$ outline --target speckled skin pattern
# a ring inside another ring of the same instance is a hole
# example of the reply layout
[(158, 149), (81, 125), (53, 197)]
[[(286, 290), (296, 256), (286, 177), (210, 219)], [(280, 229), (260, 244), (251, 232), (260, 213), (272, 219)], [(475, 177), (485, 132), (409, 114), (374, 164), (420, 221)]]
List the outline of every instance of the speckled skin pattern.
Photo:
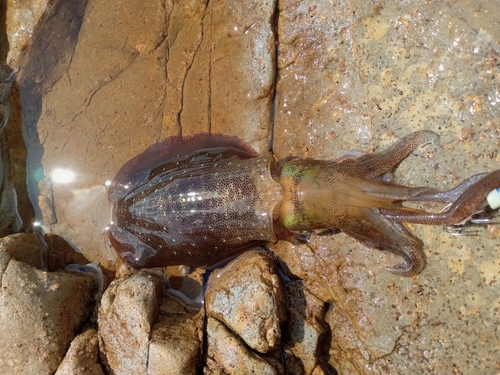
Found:
[[(405, 137), (385, 151), (358, 157), (347, 156), (331, 161), (307, 159), (294, 159), (275, 163), (270, 155), (259, 157), (245, 149), (236, 147), (214, 147), (195, 149), (203, 135), (182, 142), (183, 147), (172, 147), (180, 153), (174, 157), (172, 151), (162, 160), (151, 162), (143, 171), (138, 166), (148, 157), (140, 155), (125, 165), (116, 177), (110, 190), (110, 198), (114, 202), (113, 217), (109, 233), (111, 243), (124, 262), (135, 267), (150, 267), (174, 265), (187, 265), (193, 267), (212, 266), (247, 249), (279, 240), (304, 241), (313, 233), (342, 231), (368, 246), (400, 255), (404, 262), (388, 269), (392, 273), (403, 276), (414, 276), (425, 268), (425, 257), (422, 242), (408, 231), (403, 222), (430, 224), (455, 224), (467, 219), (484, 201), (487, 194), (500, 185), (500, 170), (473, 176), (448, 192), (442, 192), (426, 187), (406, 187), (387, 181), (385, 177), (420, 144), (438, 141), (438, 136), (434, 132), (420, 131)], [(403, 206), (404, 201), (438, 201), (451, 202), (451, 206), (443, 213), (431, 213)], [(210, 136), (212, 140), (204, 145), (222, 141), (216, 136)]]
[(207, 149), (171, 160), (152, 172), (147, 182), (133, 189), (118, 200), (115, 207), (116, 225), (111, 228), (110, 237), (114, 247), (128, 264), (138, 267), (147, 267), (182, 264), (195, 267), (213, 265), (246, 249), (277, 240), (273, 229), (272, 210), (281, 197), (281, 187), (270, 177), (270, 157), (247, 158), (245, 154), (229, 149)]

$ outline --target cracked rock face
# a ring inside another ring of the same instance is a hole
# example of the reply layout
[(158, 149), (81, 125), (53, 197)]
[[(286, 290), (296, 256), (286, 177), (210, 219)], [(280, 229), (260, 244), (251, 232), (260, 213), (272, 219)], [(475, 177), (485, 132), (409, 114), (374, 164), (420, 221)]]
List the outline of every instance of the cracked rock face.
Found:
[(98, 314), (98, 337), (99, 335), (101, 361), (105, 363), (109, 372), (116, 374), (196, 374), (202, 364), (204, 312), (190, 310), (177, 300), (163, 294), (163, 280), (154, 273), (143, 272), (115, 280), (105, 292), (100, 304)]
[[(2, 143), (2, 155), (26, 163), (31, 198), (44, 228), (65, 238), (88, 258), (113, 272), (115, 257), (104, 235), (110, 211), (105, 185), (125, 162), (155, 142), (169, 136), (211, 132), (238, 136), (261, 153), (267, 152), (272, 137), (272, 148), (278, 159), (290, 156), (330, 159), (349, 150), (368, 152), (382, 149), (412, 131), (430, 129), (441, 135), (441, 145), (421, 147), (396, 170), (395, 180), (406, 185), (424, 185), (447, 189), (473, 174), (498, 168), (500, 136), (500, 97), (498, 92), (500, 37), (496, 3), (481, 0), (473, 2), (367, 1), (204, 1), (152, 3), (92, 0), (59, 2), (47, 13), (46, 3), (31, 3), (33, 18), (22, 20), (23, 30), (39, 31), (18, 36), (19, 2), (8, 1), (9, 62), (18, 73), (19, 91), (10, 96), (12, 110), (20, 106), (28, 156), (25, 162), (10, 141)], [(91, 349), (99, 336), (100, 363), (118, 373), (177, 371), (184, 373), (237, 373), (238, 366), (264, 373), (408, 374), (500, 372), (497, 356), (500, 297), (498, 291), (500, 249), (498, 225), (480, 229), (479, 236), (450, 237), (442, 228), (413, 226), (412, 230), (424, 241), (429, 266), (418, 276), (410, 279), (393, 276), (384, 269), (399, 261), (396, 257), (366, 248), (344, 235), (313, 236), (308, 244), (297, 246), (282, 242), (270, 246), (293, 282), (280, 282), (270, 262), (258, 254), (251, 271), (261, 271), (252, 285), (236, 265), (220, 274), (227, 281), (218, 287), (232, 305), (217, 304), (217, 294), (207, 295), (207, 312), (193, 313), (163, 296), (163, 280), (155, 275), (132, 275), (116, 280), (106, 292), (99, 309), (98, 333), (85, 333), (77, 340), (89, 340)], [(34, 286), (30, 279), (44, 277), (30, 268), (23, 273), (24, 292)], [(242, 293), (249, 284), (263, 293), (259, 303)], [(63, 350), (49, 366), (53, 372), (64, 355)], [(81, 355), (95, 361), (95, 351), (90, 349)], [(65, 183), (56, 172), (73, 172)], [(10, 122), (3, 133), (13, 134)], [(48, 13), (43, 24), (35, 19)], [(29, 341), (28, 334), (20, 330), (22, 339)], [(130, 350), (130, 342), (141, 350)], [(70, 339), (61, 334), (68, 347)], [(244, 299), (232, 300), (238, 293)]]
[(251, 251), (243, 254), (220, 271), (211, 275), (205, 298), (206, 307), (210, 315), (222, 322), (245, 341), (249, 347), (261, 353), (265, 353), (278, 348), (281, 342), (281, 330), (280, 326), (286, 317), (285, 310), (285, 296), (283, 284), (275, 268), (273, 259), (268, 253)]

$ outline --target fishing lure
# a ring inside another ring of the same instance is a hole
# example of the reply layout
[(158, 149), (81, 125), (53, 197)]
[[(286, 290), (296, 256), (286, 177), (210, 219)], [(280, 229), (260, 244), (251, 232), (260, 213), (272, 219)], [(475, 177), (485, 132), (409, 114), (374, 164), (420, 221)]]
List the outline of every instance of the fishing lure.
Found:
[(458, 235), (475, 236), (479, 234), (479, 228), (487, 225), (496, 224), (493, 220), (500, 207), (500, 188), (492, 190), (487, 196), (486, 199), (481, 206), (479, 206), (473, 214), (461, 222), (456, 224), (446, 225), (444, 227), (445, 232), (451, 235), (460, 236)]
[[(109, 231), (109, 240), (124, 263), (137, 268), (160, 267), (171, 265), (185, 265), (193, 267), (210, 267), (253, 247), (280, 240), (306, 241), (311, 234), (322, 234), (342, 231), (370, 247), (392, 252), (402, 257), (404, 262), (387, 269), (393, 273), (404, 277), (419, 274), (425, 267), (423, 243), (404, 226), (404, 222), (438, 225), (450, 225), (463, 222), (481, 206), (490, 192), (500, 186), (500, 170), (473, 176), (451, 190), (442, 192), (426, 187), (408, 187), (384, 180), (384, 176), (391, 171), (419, 145), (437, 141), (439, 136), (429, 131), (419, 131), (405, 137), (386, 150), (378, 153), (343, 157), (332, 161), (294, 158), (275, 161), (271, 155), (260, 156), (237, 139), (214, 135), (199, 135), (186, 139), (175, 137), (154, 145), (125, 164), (117, 174), (110, 188), (109, 196), (113, 204), (112, 220)], [(450, 202), (449, 208), (439, 214), (402, 206), (407, 201), (435, 201)]]

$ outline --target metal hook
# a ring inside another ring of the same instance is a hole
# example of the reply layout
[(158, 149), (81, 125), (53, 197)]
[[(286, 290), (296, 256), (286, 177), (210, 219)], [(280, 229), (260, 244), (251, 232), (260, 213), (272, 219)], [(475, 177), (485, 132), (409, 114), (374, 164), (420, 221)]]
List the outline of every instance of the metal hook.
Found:
[(463, 224), (460, 224), (456, 225), (447, 225), (443, 227), (443, 229), (448, 235), (457, 236), (478, 236), (479, 234), (479, 230), (475, 229), (474, 230), (471, 226), (461, 225)]
[(485, 228), (488, 225), (493, 225), (500, 224), (500, 222), (494, 222), (493, 219), (500, 210), (500, 188), (492, 190), (481, 206), (471, 215), (460, 223), (450, 225), (446, 225), (442, 228), (447, 234), (457, 236), (463, 235), (466, 236), (475, 236), (479, 235), (479, 227)]

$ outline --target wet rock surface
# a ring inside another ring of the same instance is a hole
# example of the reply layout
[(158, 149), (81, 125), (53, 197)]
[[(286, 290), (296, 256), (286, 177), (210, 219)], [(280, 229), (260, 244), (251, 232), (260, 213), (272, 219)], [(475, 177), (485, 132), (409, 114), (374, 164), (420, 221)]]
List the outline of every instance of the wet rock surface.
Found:
[(5, 1), (5, 24), (8, 37), (9, 49), (7, 57), (7, 63), (12, 66), (18, 66), (25, 52), (31, 44), (33, 36), (36, 32), (40, 25), (44, 20), (50, 8), (57, 1), (53, 0), (32, 0), (20, 2), (12, 0)]
[[(24, 42), (15, 42), (19, 9), (8, 4), (9, 62), (17, 70), (28, 155), (28, 173), (31, 198), (46, 230), (60, 234), (92, 261), (101, 262), (112, 276), (114, 257), (104, 234), (109, 217), (105, 181), (111, 179), (121, 165), (153, 143), (170, 135), (189, 135), (203, 131), (237, 135), (260, 152), (267, 152), (271, 131), (274, 151), (278, 158), (292, 156), (330, 159), (348, 150), (377, 151), (414, 130), (429, 129), (441, 134), (441, 145), (420, 148), (395, 172), (395, 180), (406, 185), (426, 185), (446, 189), (475, 173), (498, 169), (500, 132), (498, 91), (500, 27), (495, 17), (498, 4), (485, 1), (423, 2), (289, 2), (203, 2), (179, 3), (105, 2), (71, 2), (74, 8), (57, 8), (45, 27), (39, 21), (21, 22), (42, 40), (22, 54)], [(479, 228), (479, 237), (452, 237), (439, 228), (413, 225), (410, 229), (425, 242), (428, 265), (422, 274), (413, 278), (396, 277), (384, 269), (400, 261), (394, 256), (369, 249), (342, 234), (331, 236), (313, 236), (308, 244), (297, 246), (282, 242), (270, 247), (295, 279), (285, 288), (289, 301), (279, 336), (276, 323), (283, 320), (282, 310), (247, 303), (241, 318), (265, 310), (266, 318), (246, 320), (256, 324), (250, 340), (235, 317), (218, 307), (203, 313), (192, 313), (163, 296), (163, 279), (153, 275), (128, 275), (114, 282), (102, 298), (99, 317), (100, 359), (95, 363), (95, 332), (79, 335), (74, 348), (89, 339), (89, 350), (80, 356), (98, 371), (100, 364), (116, 373), (198, 373), (202, 367), (205, 373), (298, 373), (381, 374), (471, 373), (480, 370), (487, 375), (500, 371), (497, 355), (500, 297), (498, 290), (500, 248), (498, 227)], [(65, 344), (58, 348), (40, 344), (26, 371), (33, 373), (54, 372), (80, 327), (60, 332), (47, 326), (45, 313), (57, 319), (61, 310), (48, 299), (66, 271), (39, 271), (35, 237), (21, 238), (30, 255), (13, 255), (16, 251), (2, 252), (3, 282), (10, 281), (2, 300), (24, 296), (38, 289), (32, 324), (1, 307), (15, 333), (6, 338), (10, 351), (1, 350), (5, 366), (17, 366), (36, 335), (23, 329), (30, 324), (43, 330), (42, 344), (55, 340)], [(266, 270), (262, 285), (272, 286), (268, 299), (281, 306), (275, 273)], [(227, 294), (247, 284), (241, 271), (228, 270), (226, 278), (234, 277)], [(73, 172), (77, 178), (65, 184), (53, 177), (57, 168)], [(37, 3), (22, 2), (38, 16), (46, 13)], [(91, 276), (69, 274), (74, 278), (96, 285)], [(75, 300), (71, 316), (85, 319)], [(11, 160), (22, 160), (15, 151), (6, 153)], [(62, 371), (71, 367), (66, 359), (58, 370)], [(255, 269), (270, 270), (261, 260)], [(131, 343), (141, 350), (134, 351), (125, 345)], [(12, 220), (4, 233), (13, 231)], [(4, 132), (13, 131), (10, 122)]]
[(47, 271), (39, 268), (39, 262), (50, 249), (43, 248), (38, 242), (35, 235), (19, 234), (0, 239), (0, 327), (0, 365), (5, 373), (14, 374), (51, 374), (57, 369), (73, 339), (90, 315), (98, 287), (97, 278), (87, 274), (79, 274), (62, 269)]
[[(21, 229), (22, 221), (17, 211), (17, 197), (15, 189), (10, 180), (10, 176), (8, 169), (3, 167), (3, 161), (0, 170), (0, 237), (17, 232)], [(9, 100), (9, 95), (13, 83), (15, 79), (15, 74), (11, 68), (0, 61), (0, 137), (9, 120), (11, 112), (11, 106)], [(8, 152), (0, 152), (0, 161), (9, 157)], [(5, 142), (0, 138), (0, 146)], [(8, 160), (4, 163), (8, 166)]]
[(0, 67), (0, 133), (2, 132), (8, 121), (10, 114), (10, 104), (8, 100), (8, 95), (15, 77), (14, 73), (10, 67), (3, 63)]
[(332, 367), (327, 364), (327, 359), (329, 355), (330, 337), (329, 327), (325, 324), (324, 319), (326, 308), (326, 304), (306, 289), (301, 281), (288, 283), (287, 288), (288, 303), (286, 324), (283, 330), (285, 334), (284, 352), (287, 374), (331, 374), (335, 373)]
[[(422, 148), (400, 165), (394, 176), (396, 181), (405, 184), (434, 186), (445, 189), (478, 172), (497, 169), (500, 128), (498, 102), (484, 99), (499, 97), (493, 82), (499, 78), (498, 59), (499, 27), (488, 14), (491, 4), (456, 2), (409, 2), (395, 4), (380, 2), (376, 4), (340, 2), (333, 6), (324, 2), (282, 3), (279, 21), (278, 77), (276, 106), (274, 151), (281, 157), (289, 155), (325, 158), (350, 150), (378, 150), (411, 131), (430, 128), (441, 135), (441, 145)], [(281, 242), (274, 249), (295, 275), (303, 279), (306, 287), (322, 300), (330, 302), (324, 318), (331, 330), (330, 364), (341, 374), (368, 374), (403, 373), (407, 374), (469, 372), (479, 368), (491, 373), (499, 370), (488, 342), (500, 342), (500, 332), (487, 326), (498, 321), (497, 311), (500, 300), (496, 285), (499, 275), (498, 255), (500, 250), (498, 230), (493, 226), (481, 231), (478, 237), (450, 236), (442, 228), (413, 225), (411, 229), (424, 241), (428, 264), (423, 273), (412, 279), (393, 276), (384, 270), (399, 261), (397, 257), (366, 248), (343, 235), (313, 237), (308, 245), (296, 246)], [(492, 359), (487, 363), (479, 361), (479, 357)]]

